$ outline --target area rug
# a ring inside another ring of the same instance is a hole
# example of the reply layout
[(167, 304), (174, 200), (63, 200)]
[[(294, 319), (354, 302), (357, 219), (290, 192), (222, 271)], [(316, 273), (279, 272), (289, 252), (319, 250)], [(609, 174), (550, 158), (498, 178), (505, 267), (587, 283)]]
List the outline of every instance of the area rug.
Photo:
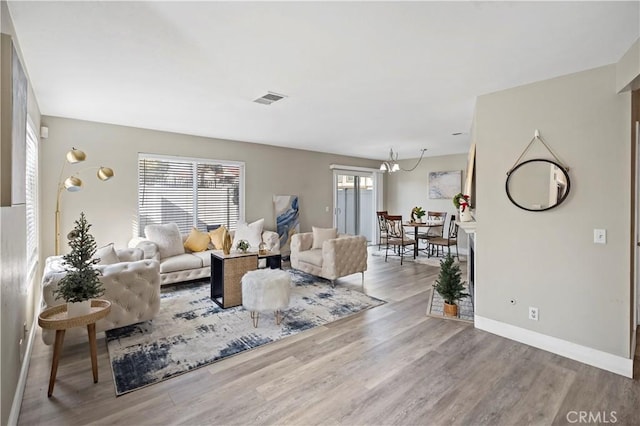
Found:
[(210, 287), (208, 282), (175, 286), (168, 291), (162, 290), (160, 311), (153, 320), (105, 332), (117, 396), (162, 381), (242, 352), (301, 332), (386, 303), (358, 291), (350, 290), (339, 285), (332, 289), (329, 281), (289, 269), (292, 279), (291, 302), (280, 326), (276, 325), (273, 313), (261, 313), (257, 329), (253, 327), (249, 312), (241, 306), (223, 310), (210, 299)]
[(427, 315), (433, 317), (458, 320), (472, 323), (474, 319), (474, 309), (471, 297), (469, 296), (462, 299), (457, 302), (458, 308), (458, 317), (448, 317), (444, 316), (444, 301), (438, 292), (433, 289), (427, 308)]

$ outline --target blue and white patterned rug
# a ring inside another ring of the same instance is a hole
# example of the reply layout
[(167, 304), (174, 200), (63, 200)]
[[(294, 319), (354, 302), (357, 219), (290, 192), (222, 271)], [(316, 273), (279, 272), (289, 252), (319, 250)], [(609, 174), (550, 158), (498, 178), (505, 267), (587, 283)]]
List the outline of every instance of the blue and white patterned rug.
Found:
[(292, 287), (290, 305), (280, 326), (275, 325), (274, 313), (261, 313), (258, 328), (253, 327), (249, 312), (240, 306), (223, 310), (210, 299), (210, 287), (208, 282), (173, 286), (167, 291), (163, 288), (160, 311), (153, 320), (112, 330), (106, 332), (108, 351), (112, 367), (117, 396), (170, 378), (236, 354), (339, 319), (385, 303), (360, 292), (347, 289), (338, 284), (333, 289), (328, 281), (289, 269), (292, 277)]

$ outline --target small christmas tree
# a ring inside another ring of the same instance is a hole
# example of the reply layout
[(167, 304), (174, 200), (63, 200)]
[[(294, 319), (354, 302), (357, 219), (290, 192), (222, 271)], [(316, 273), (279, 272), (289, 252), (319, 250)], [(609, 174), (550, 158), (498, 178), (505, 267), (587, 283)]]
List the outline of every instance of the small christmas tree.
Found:
[(455, 264), (453, 256), (452, 257), (449, 253), (446, 258), (440, 261), (441, 266), (438, 278), (435, 280), (434, 288), (442, 297), (446, 304), (455, 305), (457, 301), (470, 295), (465, 292), (464, 284), (461, 280), (461, 273), (459, 265)]
[(87, 223), (84, 213), (82, 211), (79, 220), (75, 221), (75, 228), (68, 234), (69, 244), (71, 248), (71, 252), (63, 256), (66, 274), (60, 281), (58, 289), (54, 291), (56, 299), (62, 298), (67, 302), (80, 302), (98, 297), (104, 294), (104, 289), (99, 278), (101, 272), (93, 267), (100, 259), (91, 259), (96, 251), (96, 245), (94, 237), (89, 232), (91, 225)]

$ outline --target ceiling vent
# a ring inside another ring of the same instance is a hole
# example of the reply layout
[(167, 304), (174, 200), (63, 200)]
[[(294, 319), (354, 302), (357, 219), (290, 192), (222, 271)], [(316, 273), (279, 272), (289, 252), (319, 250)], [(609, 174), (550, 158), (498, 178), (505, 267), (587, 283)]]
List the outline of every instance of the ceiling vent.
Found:
[(278, 101), (287, 97), (286, 95), (283, 95), (272, 92), (268, 92), (268, 93), (254, 100), (254, 102), (261, 104), (268, 105)]

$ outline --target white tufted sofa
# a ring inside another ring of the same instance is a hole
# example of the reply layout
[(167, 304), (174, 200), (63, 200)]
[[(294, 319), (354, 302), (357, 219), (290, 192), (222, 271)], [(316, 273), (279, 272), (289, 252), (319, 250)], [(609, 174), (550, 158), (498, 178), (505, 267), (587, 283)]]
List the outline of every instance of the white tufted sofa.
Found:
[(313, 249), (313, 232), (293, 234), (290, 246), (291, 250), (290, 257), (291, 267), (304, 272), (331, 280), (333, 286), (337, 278), (360, 272), (364, 281), (364, 273), (367, 269), (367, 242), (365, 236), (356, 236), (343, 234), (334, 239), (330, 239), (322, 243), (322, 248)]
[[(212, 250), (208, 250), (201, 252), (191, 252), (185, 248), (185, 253), (163, 258), (160, 257), (160, 251), (154, 242), (142, 237), (134, 237), (128, 244), (128, 246), (138, 248), (143, 250), (145, 259), (152, 259), (157, 260), (160, 264), (160, 277), (161, 285), (164, 285), (210, 277), (211, 273), (211, 254)], [(278, 253), (280, 248), (280, 242), (278, 234), (272, 231), (264, 230), (262, 233), (262, 241), (267, 245), (267, 249), (272, 252)], [(188, 234), (182, 234), (182, 244), (186, 241)], [(229, 231), (232, 239), (234, 234), (233, 230)]]
[[(133, 324), (151, 319), (156, 315), (160, 307), (160, 287), (159, 262), (152, 260), (144, 260), (142, 250), (138, 249), (115, 250), (120, 262), (108, 265), (96, 265), (102, 272), (100, 279), (105, 289), (105, 294), (99, 298), (108, 300), (112, 303), (109, 315), (95, 324), (98, 332)], [(56, 300), (53, 291), (57, 289), (59, 282), (65, 274), (62, 256), (53, 256), (46, 259), (42, 283), (43, 299), (45, 304), (44, 309), (57, 305), (65, 303), (63, 299)], [(51, 345), (55, 339), (55, 330), (42, 329), (42, 337), (45, 344)], [(86, 336), (86, 328), (78, 327), (67, 330), (66, 337), (84, 333)]]

